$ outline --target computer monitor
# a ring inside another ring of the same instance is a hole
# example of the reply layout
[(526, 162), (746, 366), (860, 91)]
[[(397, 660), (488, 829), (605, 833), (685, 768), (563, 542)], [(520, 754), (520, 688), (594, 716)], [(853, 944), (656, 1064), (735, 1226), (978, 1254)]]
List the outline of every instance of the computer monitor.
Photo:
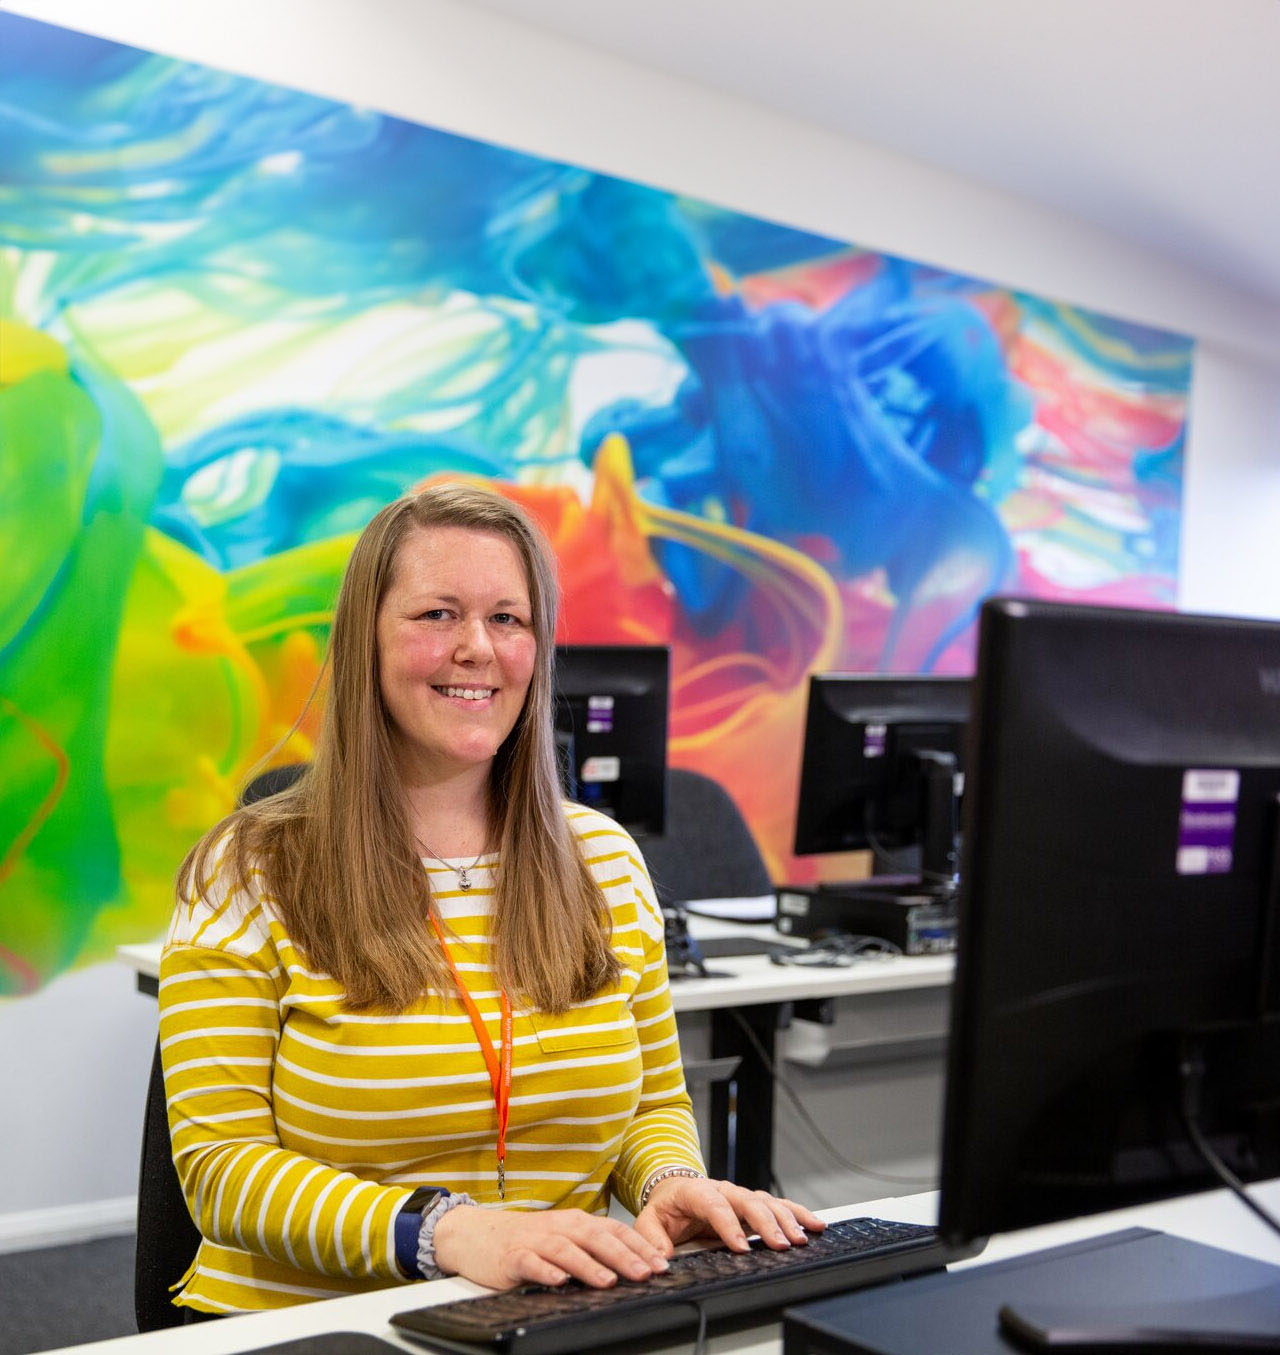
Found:
[(670, 655), (667, 646), (615, 645), (560, 645), (556, 650), (555, 723), (569, 797), (603, 811), (637, 836), (662, 833), (665, 824)]
[(824, 673), (810, 676), (794, 846), (797, 856), (872, 848), (875, 872), (918, 876), (923, 885), (949, 890), (955, 881), (958, 775), (963, 773), (964, 731), (969, 709), (970, 682), (965, 678)]
[(983, 605), (967, 767), (957, 957), (948, 1058), (939, 1227), (955, 1241), (1209, 1188), (1219, 1182), (1192, 1141), (1197, 1137), (1243, 1182), (1280, 1174), (1280, 624), (1001, 598)]

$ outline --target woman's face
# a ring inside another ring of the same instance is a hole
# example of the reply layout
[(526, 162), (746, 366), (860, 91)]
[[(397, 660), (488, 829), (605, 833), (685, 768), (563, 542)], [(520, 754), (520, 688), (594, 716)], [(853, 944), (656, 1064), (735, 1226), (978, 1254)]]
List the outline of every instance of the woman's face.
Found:
[(397, 552), (390, 585), (378, 610), (377, 633), (381, 692), (404, 769), (416, 778), (432, 779), (490, 763), (520, 717), (533, 673), (537, 651), (528, 578), (516, 546), (505, 536), (460, 527), (442, 526), (412, 529)]

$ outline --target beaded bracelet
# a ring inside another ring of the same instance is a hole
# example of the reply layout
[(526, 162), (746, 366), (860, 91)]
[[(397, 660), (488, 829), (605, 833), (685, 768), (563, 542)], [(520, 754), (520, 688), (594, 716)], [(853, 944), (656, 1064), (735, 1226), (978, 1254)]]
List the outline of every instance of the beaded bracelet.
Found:
[(651, 1175), (643, 1187), (640, 1198), (641, 1210), (647, 1205), (652, 1190), (660, 1182), (671, 1177), (685, 1177), (699, 1179), (705, 1179), (705, 1173), (685, 1166), (672, 1166), (660, 1170)]

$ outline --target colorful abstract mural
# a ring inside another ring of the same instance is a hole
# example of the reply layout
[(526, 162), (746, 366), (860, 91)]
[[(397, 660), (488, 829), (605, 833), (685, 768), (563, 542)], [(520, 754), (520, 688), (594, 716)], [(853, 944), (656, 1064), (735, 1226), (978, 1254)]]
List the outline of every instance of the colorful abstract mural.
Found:
[[(673, 654), (672, 762), (712, 774), (735, 794), (778, 877), (810, 878), (817, 865), (788, 857), (807, 673), (832, 668), (962, 672), (971, 664), (976, 607), (991, 590), (1163, 606), (1175, 599), (1190, 344), (1188, 340), (629, 182), (1, 13), (0, 17), (0, 991), (17, 994), (165, 925), (174, 868), (197, 834), (230, 808), (244, 776), (289, 730), (319, 672), (337, 580), (355, 533), (390, 498), (436, 475), (479, 477), (530, 507), (556, 544), (566, 592), (562, 640), (670, 643)], [(281, 761), (307, 756), (314, 711), (283, 747)]]

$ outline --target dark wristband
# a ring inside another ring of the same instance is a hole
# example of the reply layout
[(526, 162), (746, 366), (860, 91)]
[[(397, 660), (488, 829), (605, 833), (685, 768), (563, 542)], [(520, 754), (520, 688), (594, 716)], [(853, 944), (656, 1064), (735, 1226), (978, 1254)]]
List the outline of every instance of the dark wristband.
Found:
[(451, 1194), (448, 1189), (441, 1187), (422, 1187), (416, 1189), (401, 1208), (394, 1220), (394, 1247), (397, 1264), (406, 1276), (417, 1277), (419, 1273), (417, 1258), (418, 1242), (423, 1214), (440, 1198)]

